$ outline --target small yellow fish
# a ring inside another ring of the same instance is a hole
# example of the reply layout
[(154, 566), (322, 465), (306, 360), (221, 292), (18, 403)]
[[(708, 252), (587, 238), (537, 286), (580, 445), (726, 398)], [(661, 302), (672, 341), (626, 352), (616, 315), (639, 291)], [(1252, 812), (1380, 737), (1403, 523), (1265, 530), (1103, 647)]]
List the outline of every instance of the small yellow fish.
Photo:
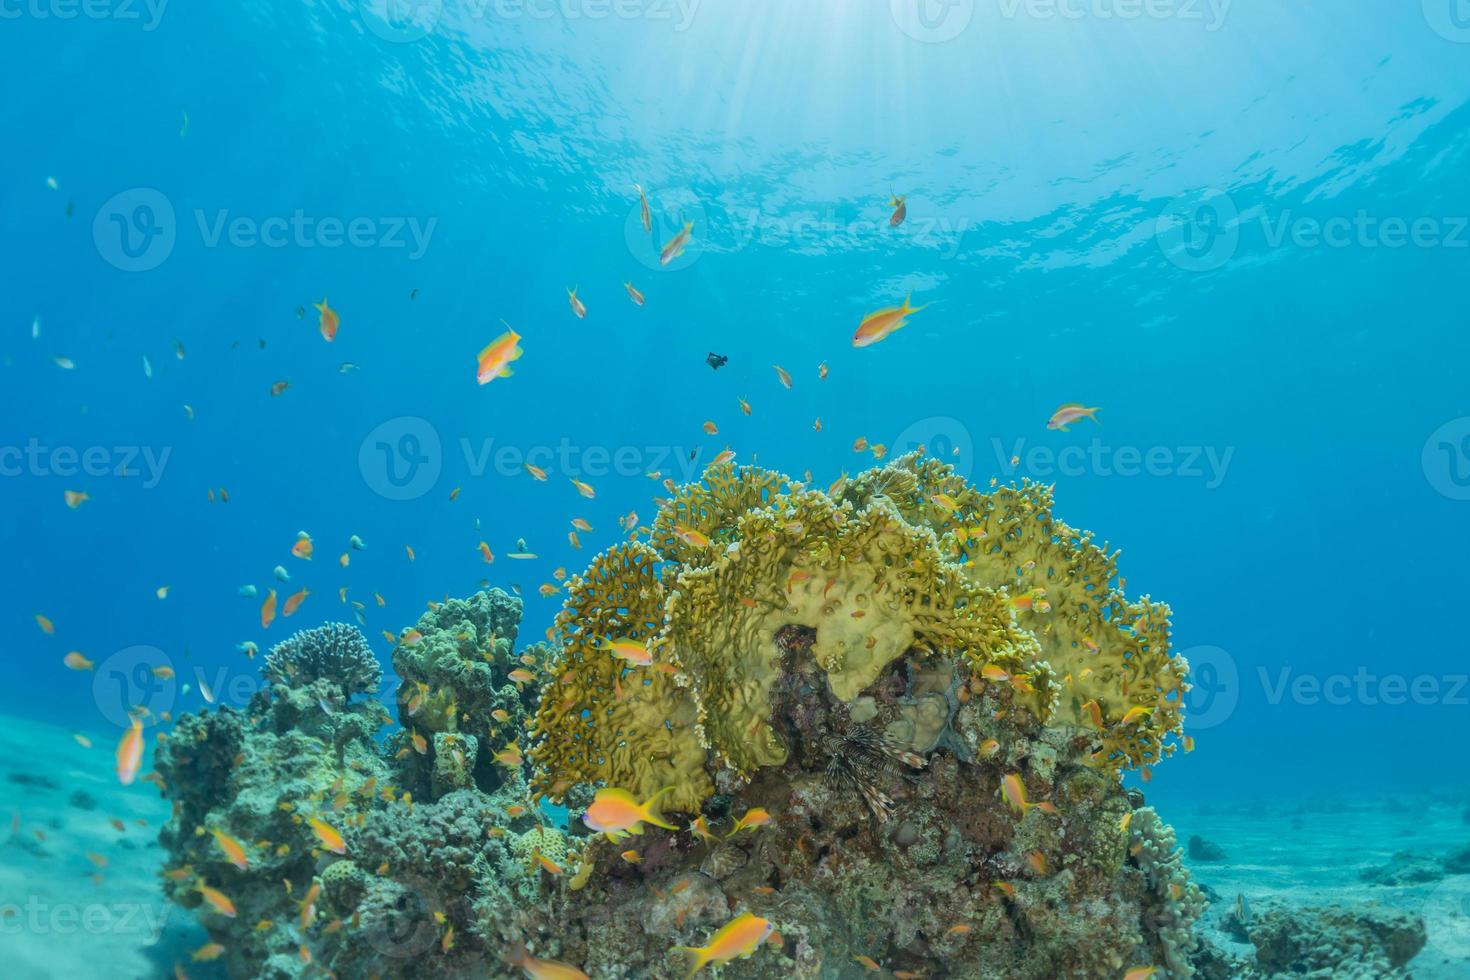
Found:
[(739, 819), (730, 833), (727, 837), (733, 837), (742, 830), (751, 829), (767, 825), (771, 822), (771, 815), (763, 808), (756, 807), (749, 810)]
[(596, 495), (595, 489), (585, 482), (573, 478), (569, 478), (571, 482), (579, 494), (588, 499), (593, 499)]
[(1014, 773), (1004, 776), (1001, 782), (1002, 795), (1014, 811), (1023, 817), (1032, 809), (1039, 809), (1046, 813), (1057, 814), (1055, 806), (1049, 802), (1033, 803), (1028, 801), (1024, 783), (1019, 775)]
[(772, 365), (775, 371), (781, 384), (788, 389), (792, 389), (793, 385), (791, 375), (779, 365)]
[(217, 829), (211, 827), (210, 832), (229, 861), (240, 870), (248, 870), (248, 855), (240, 842), (230, 835)]
[(311, 828), (325, 850), (341, 855), (346, 853), (346, 845), (341, 833), (324, 820), (313, 815), (308, 821)]
[(628, 834), (641, 834), (643, 822), (669, 830), (677, 829), (655, 815), (654, 805), (660, 796), (672, 790), (671, 786), (658, 791), (644, 803), (640, 805), (632, 795), (625, 790), (609, 787), (598, 790), (592, 803), (583, 815), (583, 821), (591, 830), (605, 834), (610, 840), (616, 840)]
[(673, 951), (684, 955), (689, 961), (689, 973), (691, 977), (706, 965), (722, 965), (736, 959), (749, 957), (764, 943), (775, 927), (772, 922), (749, 913), (745, 913), (732, 920), (715, 933), (708, 944), (702, 947), (674, 947)]

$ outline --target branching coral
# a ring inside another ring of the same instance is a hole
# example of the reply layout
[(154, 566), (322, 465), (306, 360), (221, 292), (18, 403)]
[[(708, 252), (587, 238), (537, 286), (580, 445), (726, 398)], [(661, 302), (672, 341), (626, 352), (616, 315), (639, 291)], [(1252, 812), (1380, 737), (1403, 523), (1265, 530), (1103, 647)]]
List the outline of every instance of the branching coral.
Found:
[(306, 686), (319, 679), (328, 679), (336, 684), (343, 698), (376, 692), (382, 677), (381, 669), (366, 639), (357, 627), (339, 622), (299, 632), (272, 648), (265, 658), (263, 672), (269, 681), (291, 687)]

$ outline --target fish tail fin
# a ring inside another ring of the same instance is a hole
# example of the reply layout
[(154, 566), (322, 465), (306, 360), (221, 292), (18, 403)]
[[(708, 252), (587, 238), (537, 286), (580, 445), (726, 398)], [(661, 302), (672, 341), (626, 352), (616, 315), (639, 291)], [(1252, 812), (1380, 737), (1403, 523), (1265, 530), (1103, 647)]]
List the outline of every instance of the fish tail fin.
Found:
[(568, 291), (568, 296), (574, 298), (575, 298), (579, 286), (573, 286)]
[(649, 823), (668, 830), (677, 830), (677, 828), (663, 820), (655, 806), (660, 797), (673, 790), (673, 786), (668, 786), (661, 789), (651, 796), (644, 804), (642, 808), (644, 820)]
[(313, 304), (315, 309), (321, 312), (325, 313), (328, 305), (328, 298), (324, 297), (323, 301), (317, 304)]
[(508, 377), (513, 376), (513, 370), (508, 366), (501, 369), (497, 376), (500, 377)]
[(708, 961), (708, 955), (706, 951), (698, 948), (682, 946), (676, 946), (670, 951), (685, 958), (688, 969), (686, 980), (695, 976), (698, 972)]
[(1087, 410), (1086, 416), (1096, 424), (1100, 426), (1101, 424), (1100, 419), (1099, 421), (1096, 414), (1100, 409), (1100, 407), (1094, 407)]

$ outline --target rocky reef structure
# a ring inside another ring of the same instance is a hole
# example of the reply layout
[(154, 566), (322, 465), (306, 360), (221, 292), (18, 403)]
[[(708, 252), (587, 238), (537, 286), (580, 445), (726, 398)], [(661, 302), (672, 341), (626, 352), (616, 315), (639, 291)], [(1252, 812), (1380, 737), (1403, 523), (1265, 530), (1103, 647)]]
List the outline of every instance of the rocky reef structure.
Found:
[[(355, 697), (377, 688), (381, 670), (357, 628), (336, 625), (299, 633), (273, 649), (263, 668), (269, 687), (258, 692), (243, 712), (226, 709), (181, 717), (154, 754), (159, 784), (175, 808), (159, 839), (171, 857), (161, 879), (169, 899), (198, 913), (233, 977), (287, 978), (325, 975), (398, 977), (507, 975), (502, 950), (546, 917), (558, 884), (531, 851), (571, 864), (568, 842), (533, 810), (519, 764), (500, 765), (477, 754), (475, 744), (508, 743), (517, 726), (491, 718), (497, 707), (523, 720), (534, 702), (522, 703), (515, 683), (498, 684), (508, 669), (521, 603), (495, 591), (440, 605), (419, 621), (413, 653), (395, 655), (407, 688), (430, 683), (428, 716), (379, 744), (379, 732), (393, 720), (375, 699)], [(457, 659), (461, 632), (474, 638), (473, 649), (498, 651), (494, 669)], [(407, 715), (410, 698), (400, 697), (399, 711)], [(421, 725), (433, 738), (414, 741)]]
[(1250, 947), (1245, 954), (1233, 954), (1204, 939), (1193, 956), (1198, 980), (1283, 980), (1302, 977), (1318, 980), (1408, 980), (1412, 975), (1406, 968), (1426, 944), (1426, 928), (1422, 917), (1402, 910), (1372, 905), (1297, 908), (1273, 901), (1242, 915), (1233, 908), (1211, 912), (1220, 917), (1231, 938)]
[[(1155, 765), (1179, 744), (1186, 665), (1169, 651), (1168, 607), (1124, 595), (1113, 554), (1053, 516), (1050, 490), (1035, 483), (980, 492), (941, 463), (914, 453), (821, 492), (759, 468), (719, 464), (663, 504), (655, 521), (572, 577), (553, 644), (515, 649), (522, 604), (498, 590), (432, 605), (395, 647), (397, 732), (379, 735), (392, 718), (365, 694), (376, 669), (340, 653), (358, 646), (339, 626), (297, 635), (266, 658), (269, 686), (245, 709), (183, 717), (157, 753), (160, 782), (176, 810), (161, 839), (172, 855), (164, 885), (176, 902), (199, 911), (233, 976), (517, 977), (536, 960), (558, 961), (598, 979), (683, 977), (689, 963), (674, 947), (699, 947), (741, 912), (769, 919), (770, 935), (721, 968), (724, 978), (902, 976), (965, 978), (1119, 977), (1135, 967), (1187, 979), (1204, 899), (1185, 871), (1173, 834), (1121, 775)], [(627, 790), (678, 829), (652, 827), (617, 842), (591, 834), (580, 817), (601, 789)], [(566, 831), (553, 824), (547, 801), (567, 807)], [(243, 863), (218, 836), (243, 844)]]
[[(648, 830), (633, 853), (605, 840), (588, 845), (557, 934), (546, 949), (598, 977), (678, 976), (670, 946), (700, 944), (735, 911), (750, 911), (778, 924), (777, 941), (726, 968), (727, 977), (855, 976), (870, 968), (946, 977), (1104, 977), (1151, 965), (1163, 976), (1190, 977), (1191, 925), (1203, 908), (1166, 827), (1123, 790), (1119, 773), (1168, 756), (1180, 731), (1186, 665), (1168, 651), (1168, 607), (1123, 596), (1112, 555), (1052, 516), (1050, 491), (1034, 483), (982, 494), (941, 463), (913, 454), (821, 493), (754, 467), (715, 466), (663, 506), (647, 537), (607, 550), (573, 581), (558, 625), (561, 644), (536, 720), (534, 788), (557, 801), (580, 783), (618, 787), (688, 817), (689, 831)], [(769, 820), (747, 831), (737, 821), (750, 813)]]

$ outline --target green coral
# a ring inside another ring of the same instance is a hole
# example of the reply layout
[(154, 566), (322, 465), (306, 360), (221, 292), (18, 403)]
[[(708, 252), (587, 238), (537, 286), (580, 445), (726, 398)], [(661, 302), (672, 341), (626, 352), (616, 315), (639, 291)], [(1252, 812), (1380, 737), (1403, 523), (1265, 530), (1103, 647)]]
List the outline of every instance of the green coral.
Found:
[[(859, 696), (901, 659), (914, 671), (935, 657), (965, 665), (992, 687), (1004, 687), (1004, 707), (1090, 740), (1093, 764), (1110, 769), (1153, 763), (1172, 748), (1164, 740), (1178, 731), (1186, 665), (1168, 652), (1168, 607), (1124, 598), (1111, 555), (1051, 516), (1051, 491), (1033, 483), (982, 494), (942, 463), (912, 454), (819, 493), (769, 471), (725, 463), (707, 468), (702, 483), (677, 488), (653, 522), (649, 543), (625, 543), (595, 558), (587, 573), (571, 580), (566, 608), (558, 619), (564, 650), (536, 721), (536, 789), (555, 798), (580, 781), (616, 785), (643, 797), (672, 786), (668, 807), (693, 811), (714, 790), (705, 763), (712, 760), (742, 776), (785, 762), (789, 750), (771, 724), (773, 691), (784, 670), (779, 633), (793, 627), (812, 631), (812, 653), (835, 697), (856, 707)], [(889, 731), (920, 752), (932, 747), (949, 721), (946, 669), (937, 669), (931, 699), (914, 698)], [(646, 645), (654, 664), (636, 668), (608, 653), (607, 642), (626, 638)]]

